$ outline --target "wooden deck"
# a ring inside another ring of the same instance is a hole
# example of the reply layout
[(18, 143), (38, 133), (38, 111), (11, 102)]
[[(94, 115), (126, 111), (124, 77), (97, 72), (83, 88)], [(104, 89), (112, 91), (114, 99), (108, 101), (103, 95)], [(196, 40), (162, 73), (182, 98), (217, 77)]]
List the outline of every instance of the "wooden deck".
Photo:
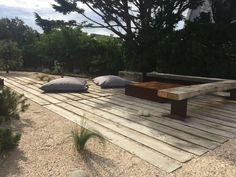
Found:
[[(47, 94), (43, 93), (39, 88), (43, 82), (24, 77), (1, 77), (5, 79), (5, 85), (18, 92), (44, 107), (80, 125), (82, 117), (86, 117), (88, 128), (95, 129), (101, 132), (109, 141), (134, 154), (157, 167), (169, 172), (175, 171), (191, 159), (202, 155), (208, 151), (214, 149), (231, 138), (236, 137), (236, 101), (227, 100), (220, 97), (209, 95), (196, 98), (189, 101), (189, 108), (188, 113), (191, 117), (183, 121), (175, 120), (162, 116), (170, 111), (170, 104), (163, 104), (144, 100), (124, 95), (124, 89), (101, 89), (89, 81), (89, 93), (65, 93), (55, 94), (51, 93)], [(138, 113), (141, 110), (145, 110), (150, 113), (150, 117), (139, 116)]]

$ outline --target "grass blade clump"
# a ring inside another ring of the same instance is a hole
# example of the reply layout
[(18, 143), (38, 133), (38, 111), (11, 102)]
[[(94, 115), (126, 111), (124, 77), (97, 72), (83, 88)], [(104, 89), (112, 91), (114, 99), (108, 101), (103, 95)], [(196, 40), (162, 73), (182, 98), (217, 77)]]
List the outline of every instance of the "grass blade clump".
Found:
[(45, 74), (43, 74), (38, 76), (37, 76), (40, 81), (44, 81), (49, 82), (54, 79), (55, 79), (55, 78)]
[(90, 139), (95, 138), (99, 139), (103, 144), (105, 143), (105, 139), (103, 135), (97, 131), (93, 130), (94, 131), (91, 131), (85, 128), (85, 121), (82, 121), (84, 122), (80, 125), (82, 125), (79, 129), (78, 127), (74, 128), (71, 132), (74, 144), (75, 147), (78, 152), (80, 152), (84, 150), (86, 144)]

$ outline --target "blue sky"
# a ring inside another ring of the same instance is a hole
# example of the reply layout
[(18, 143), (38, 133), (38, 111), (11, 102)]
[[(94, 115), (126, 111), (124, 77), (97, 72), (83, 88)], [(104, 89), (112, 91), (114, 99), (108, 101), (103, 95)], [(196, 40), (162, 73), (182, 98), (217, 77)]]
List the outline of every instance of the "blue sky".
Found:
[[(54, 3), (54, 0), (0, 0), (0, 18), (5, 17), (9, 18), (13, 18), (17, 17), (21, 19), (28, 25), (40, 32), (42, 32), (41, 28), (35, 24), (34, 12), (36, 12), (41, 16), (44, 18), (69, 20), (74, 19), (78, 21), (83, 21), (84, 19), (79, 16), (78, 15), (78, 14), (73, 13), (65, 16), (65, 15), (58, 13), (54, 11), (51, 5), (52, 4)], [(112, 33), (111, 32), (107, 30), (103, 29), (84, 29), (85, 32), (92, 33), (104, 34), (108, 35)], [(82, 4), (78, 4), (85, 9), (87, 15), (99, 21), (100, 21), (96, 15)], [(181, 28), (183, 26), (183, 22), (178, 25), (179, 27), (177, 28)]]

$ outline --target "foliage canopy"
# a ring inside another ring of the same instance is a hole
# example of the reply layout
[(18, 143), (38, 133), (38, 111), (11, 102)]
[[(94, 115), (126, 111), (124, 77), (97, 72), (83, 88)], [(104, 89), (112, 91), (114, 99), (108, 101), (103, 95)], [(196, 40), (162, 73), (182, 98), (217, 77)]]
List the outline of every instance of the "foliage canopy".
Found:
[(19, 69), (23, 64), (22, 56), (21, 51), (18, 47), (18, 44), (16, 42), (3, 40), (4, 41), (0, 41), (0, 68), (8, 72), (11, 70), (15, 69)]
[[(96, 28), (106, 28), (124, 40), (124, 45), (127, 68), (133, 70), (140, 70), (144, 71), (151, 68), (147, 66), (153, 66), (153, 59), (148, 57), (148, 55), (142, 53), (138, 56), (139, 50), (144, 51), (145, 45), (147, 42), (147, 36), (154, 35), (161, 35), (165, 32), (172, 32), (175, 28), (179, 21), (183, 20), (183, 14), (188, 8), (193, 9), (198, 7), (202, 2), (202, 0), (153, 0), (149, 1), (145, 0), (122, 0), (118, 1), (110, 0), (55, 0), (57, 4), (53, 4), (53, 8), (58, 12), (65, 14), (68, 14), (74, 12), (80, 15), (88, 21), (91, 27)], [(86, 12), (81, 6), (82, 3), (84, 5), (96, 15), (94, 18), (87, 16)], [(84, 20), (82, 24), (88, 25)], [(140, 57), (140, 55), (147, 58)], [(138, 64), (142, 62), (142, 65)]]

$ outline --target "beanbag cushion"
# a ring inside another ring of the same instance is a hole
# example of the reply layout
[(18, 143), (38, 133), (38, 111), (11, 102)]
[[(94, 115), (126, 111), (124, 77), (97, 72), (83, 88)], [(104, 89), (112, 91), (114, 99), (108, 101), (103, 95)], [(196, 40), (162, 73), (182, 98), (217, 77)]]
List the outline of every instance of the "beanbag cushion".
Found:
[(105, 75), (107, 76), (102, 76), (94, 78), (93, 81), (96, 84), (102, 87), (103, 88), (118, 88), (125, 87), (125, 86), (130, 84), (132, 82), (130, 81), (117, 76), (111, 75)]
[(86, 91), (88, 89), (86, 85), (87, 83), (88, 82), (84, 80), (79, 78), (69, 77), (63, 77), (65, 78), (61, 78), (53, 80), (47, 83), (40, 87), (40, 89), (44, 90), (46, 92), (77, 92)]

